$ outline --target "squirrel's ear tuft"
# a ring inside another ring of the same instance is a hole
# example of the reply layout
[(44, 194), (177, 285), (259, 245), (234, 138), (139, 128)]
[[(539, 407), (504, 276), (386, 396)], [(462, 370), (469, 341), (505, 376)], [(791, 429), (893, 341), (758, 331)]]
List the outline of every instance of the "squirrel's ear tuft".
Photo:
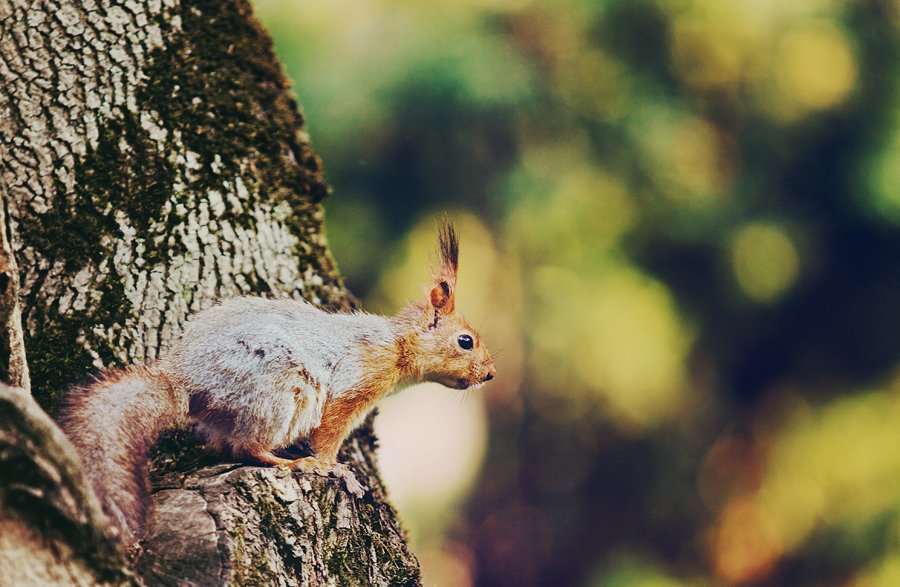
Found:
[(429, 296), (430, 303), (437, 314), (449, 314), (454, 311), (455, 301), (455, 289), (458, 266), (458, 258), (459, 244), (455, 229), (448, 217), (444, 216), (438, 231), (438, 238), (440, 257), (440, 269), (434, 280)]
[(459, 244), (457, 235), (454, 226), (447, 216), (444, 216), (441, 227), (439, 229), (439, 243), (441, 262), (441, 276), (449, 281), (451, 285), (455, 284), (456, 277), (458, 269), (458, 260)]

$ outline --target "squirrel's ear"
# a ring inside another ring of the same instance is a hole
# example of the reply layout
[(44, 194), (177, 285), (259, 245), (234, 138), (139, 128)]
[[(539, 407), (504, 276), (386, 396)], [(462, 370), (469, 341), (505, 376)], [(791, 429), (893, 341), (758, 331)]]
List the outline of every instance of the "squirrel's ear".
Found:
[(437, 313), (444, 314), (449, 314), (454, 311), (455, 301), (455, 292), (453, 287), (445, 280), (439, 280), (432, 288), (430, 292), (429, 298), (431, 305)]
[(438, 237), (440, 254), (440, 271), (434, 280), (434, 284), (430, 292), (429, 299), (432, 306), (439, 313), (448, 314), (453, 312), (455, 304), (455, 287), (458, 268), (458, 256), (459, 244), (455, 229), (452, 223), (445, 217), (439, 231)]

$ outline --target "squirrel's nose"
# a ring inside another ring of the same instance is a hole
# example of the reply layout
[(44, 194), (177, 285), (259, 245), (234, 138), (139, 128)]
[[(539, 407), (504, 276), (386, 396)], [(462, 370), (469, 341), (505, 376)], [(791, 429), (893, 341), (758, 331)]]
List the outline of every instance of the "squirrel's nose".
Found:
[(495, 377), (496, 373), (496, 368), (492, 365), (491, 365), (487, 373), (484, 377), (483, 382), (486, 382), (491, 380)]

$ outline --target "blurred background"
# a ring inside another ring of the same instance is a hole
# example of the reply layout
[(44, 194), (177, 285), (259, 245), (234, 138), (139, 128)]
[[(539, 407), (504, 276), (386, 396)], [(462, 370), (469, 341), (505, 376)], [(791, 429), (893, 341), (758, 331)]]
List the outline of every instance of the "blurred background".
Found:
[(256, 7), (294, 84), (335, 194), (326, 201), (328, 237), (350, 287), (371, 311), (389, 313), (422, 294), (434, 260), (435, 219), (446, 209), (457, 221), (462, 243), (458, 306), (496, 354), (498, 379), (468, 394), (428, 385), (387, 401), (378, 422), (383, 470), (423, 566), (427, 586), (900, 585), (900, 99), (900, 3), (896, 0), (458, 0), (454, 2), (257, 0)]

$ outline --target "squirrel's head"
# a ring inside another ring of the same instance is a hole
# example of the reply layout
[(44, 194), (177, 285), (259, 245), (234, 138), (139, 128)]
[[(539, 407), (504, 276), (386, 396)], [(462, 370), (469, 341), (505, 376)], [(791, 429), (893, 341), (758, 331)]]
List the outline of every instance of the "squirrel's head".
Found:
[(458, 240), (453, 225), (446, 220), (439, 231), (440, 269), (427, 293), (425, 302), (410, 304), (396, 318), (402, 322), (405, 335), (405, 343), (412, 347), (407, 349), (410, 371), (423, 380), (437, 382), (452, 388), (464, 389), (485, 383), (496, 377), (496, 370), (490, 354), (476, 331), (455, 310), (455, 295), (458, 264)]

